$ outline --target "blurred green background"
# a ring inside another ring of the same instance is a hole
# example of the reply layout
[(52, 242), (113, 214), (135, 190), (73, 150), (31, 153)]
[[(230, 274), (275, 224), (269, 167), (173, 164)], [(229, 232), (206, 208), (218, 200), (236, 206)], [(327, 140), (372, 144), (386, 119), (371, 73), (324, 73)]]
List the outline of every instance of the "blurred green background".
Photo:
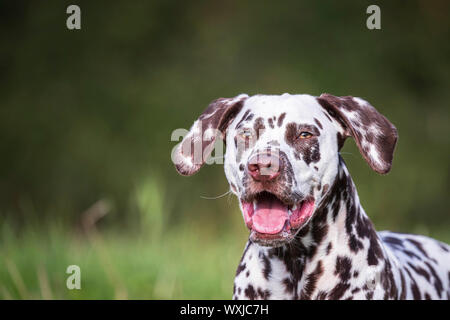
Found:
[[(203, 198), (221, 195), (229, 189), (221, 165), (206, 166), (194, 177), (186, 178), (175, 173), (169, 154), (176, 143), (169, 140), (175, 128), (188, 128), (212, 99), (240, 94), (323, 93), (360, 96), (369, 101), (396, 125), (400, 136), (391, 173), (383, 177), (369, 170), (352, 141), (348, 141), (342, 153), (357, 186), (362, 204), (378, 229), (420, 233), (450, 242), (449, 187), (449, 118), (450, 84), (449, 2), (445, 1), (228, 1), (0, 1), (0, 250), (0, 298), (55, 299), (102, 299), (231, 298), (233, 278), (247, 235), (236, 200), (230, 196), (211, 200)], [(66, 27), (66, 7), (77, 3), (81, 9), (82, 30), (70, 32)], [(65, 287), (67, 266), (73, 264), (81, 267), (81, 290), (69, 290)], [(366, 8), (370, 3), (381, 6), (381, 30), (368, 30)]]

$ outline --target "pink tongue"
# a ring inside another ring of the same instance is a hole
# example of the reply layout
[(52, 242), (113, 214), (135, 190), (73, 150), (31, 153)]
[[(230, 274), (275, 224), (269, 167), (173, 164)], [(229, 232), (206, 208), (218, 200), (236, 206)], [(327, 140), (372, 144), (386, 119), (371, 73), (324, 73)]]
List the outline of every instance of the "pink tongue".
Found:
[(259, 200), (256, 205), (253, 217), (253, 229), (260, 233), (271, 234), (275, 234), (280, 232), (283, 228), (287, 219), (289, 218), (288, 213), (288, 208), (282, 202), (275, 198), (272, 197)]

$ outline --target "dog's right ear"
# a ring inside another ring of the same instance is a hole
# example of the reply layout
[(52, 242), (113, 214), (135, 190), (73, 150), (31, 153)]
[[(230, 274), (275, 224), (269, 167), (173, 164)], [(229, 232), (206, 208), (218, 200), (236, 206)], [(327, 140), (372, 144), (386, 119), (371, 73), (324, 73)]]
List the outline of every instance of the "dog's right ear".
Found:
[(243, 107), (245, 100), (249, 97), (245, 93), (232, 98), (219, 98), (210, 103), (206, 109), (194, 123), (188, 133), (175, 149), (172, 158), (175, 164), (176, 169), (180, 174), (189, 176), (195, 174), (203, 165), (212, 152), (217, 137), (224, 138), (226, 130), (228, 126)]

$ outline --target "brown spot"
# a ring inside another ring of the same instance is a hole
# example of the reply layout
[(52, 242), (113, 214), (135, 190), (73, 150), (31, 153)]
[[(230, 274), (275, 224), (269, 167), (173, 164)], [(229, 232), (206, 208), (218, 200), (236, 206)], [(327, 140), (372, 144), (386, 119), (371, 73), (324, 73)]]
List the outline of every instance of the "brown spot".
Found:
[(350, 287), (350, 284), (340, 282), (342, 283), (337, 284), (331, 291), (329, 295), (329, 298), (332, 300), (337, 300), (341, 298)]
[(418, 288), (417, 284), (414, 278), (411, 274), (409, 270), (406, 268), (403, 269), (407, 272), (407, 273), (411, 281), (411, 290), (413, 294), (413, 299), (416, 300), (421, 300), (421, 297), (420, 292)]
[(312, 229), (312, 237), (316, 245), (319, 245), (325, 237), (328, 231), (328, 224), (325, 224), (317, 223), (317, 220), (322, 217), (318, 216), (315, 216), (313, 221), (314, 223)]
[(329, 244), (327, 246), (326, 251), (326, 255), (330, 255), (329, 254), (332, 248), (332, 244), (330, 241)]
[[(431, 274), (434, 281), (434, 286), (436, 291), (440, 298), (442, 296), (443, 290), (443, 286), (442, 282), (440, 278), (433, 267), (431, 265), (429, 262), (425, 261), (425, 265), (427, 266), (430, 271)], [(449, 276), (450, 278), (450, 274), (449, 272)]]
[(409, 267), (414, 270), (417, 274), (422, 276), (423, 277), (429, 282), (430, 280), (430, 276), (427, 271), (419, 266), (416, 266), (408, 262)]
[(332, 120), (328, 113), (324, 111), (323, 112), (323, 113), (327, 118), (331, 123), (332, 121)]
[(405, 278), (401, 269), (399, 272), (400, 273), (401, 281), (401, 289), (400, 300), (405, 300), (406, 298), (406, 283)]
[(272, 118), (269, 118), (268, 121), (270, 128), (274, 129), (272, 128), (274, 128), (274, 123)]
[(241, 265), (240, 263), (236, 271), (236, 276), (235, 274), (236, 278), (244, 269), (245, 271), (246, 265), (245, 263), (241, 263)]
[(383, 255), (382, 251), (380, 246), (376, 234), (375, 236), (375, 231), (372, 230), (372, 234), (370, 237), (370, 246), (368, 252), (367, 259), (369, 267), (370, 266), (379, 264), (378, 263), (378, 259), (382, 259)]
[(242, 125), (243, 122), (247, 116), (250, 112), (250, 110), (247, 110), (241, 118), (235, 127), (235, 129), (239, 129)]
[(421, 300), (420, 290), (419, 289), (416, 282), (414, 280), (411, 284), (411, 288), (413, 295), (413, 299), (416, 300)]
[(351, 294), (355, 294), (359, 292), (361, 289), (359, 288), (354, 288), (351, 292)]
[(263, 291), (261, 288), (258, 288), (257, 292), (258, 292), (259, 297), (264, 300), (265, 300), (269, 299), (270, 295), (271, 295), (269, 290), (267, 290), (267, 289)]
[(292, 293), (294, 290), (295, 286), (293, 280), (289, 278), (285, 278), (283, 281), (283, 283), (285, 286), (285, 291), (288, 293)]
[(272, 271), (271, 263), (269, 259), (264, 255), (262, 258), (264, 265), (263, 270), (263, 274), (265, 279), (268, 280)]
[(420, 260), (422, 260), (422, 257), (418, 255), (411, 251), (404, 249), (401, 251), (410, 257), (410, 258), (414, 258)]
[(284, 119), (286, 115), (286, 113), (282, 113), (278, 119), (277, 123), (278, 127), (281, 127), (283, 123)]
[(339, 276), (342, 281), (346, 282), (350, 279), (351, 275), (352, 264), (350, 259), (347, 257), (338, 256), (336, 260), (335, 269), (335, 270), (334, 274)]
[(250, 283), (247, 288), (245, 290), (245, 294), (247, 298), (251, 300), (255, 300), (256, 298), (256, 292), (254, 288)]
[(406, 240), (414, 245), (425, 257), (429, 259), (429, 257), (427, 253), (423, 248), (422, 244), (419, 242), (413, 239), (409, 238), (407, 239)]
[(392, 246), (397, 247), (403, 248), (403, 241), (401, 239), (392, 237), (390, 236), (385, 236), (384, 238), (383, 236), (383, 241), (387, 243)]
[(323, 127), (321, 123), (318, 119), (314, 118), (315, 123), (319, 126), (320, 129), (323, 129)]
[(314, 271), (307, 275), (305, 281), (304, 287), (301, 294), (301, 298), (302, 300), (309, 299), (316, 288), (316, 286), (317, 282), (321, 275), (322, 275), (323, 271), (322, 261), (319, 261)]
[(374, 292), (372, 291), (368, 292), (366, 294), (366, 299), (368, 300), (372, 300), (373, 298), (373, 296)]
[(263, 133), (265, 129), (264, 120), (262, 117), (257, 117), (259, 118), (255, 119), (254, 126), (254, 130), (256, 134), (256, 138), (259, 139), (259, 138)]
[(340, 150), (343, 146), (346, 138), (347, 137), (343, 135), (339, 132), (337, 132), (337, 140), (338, 150)]

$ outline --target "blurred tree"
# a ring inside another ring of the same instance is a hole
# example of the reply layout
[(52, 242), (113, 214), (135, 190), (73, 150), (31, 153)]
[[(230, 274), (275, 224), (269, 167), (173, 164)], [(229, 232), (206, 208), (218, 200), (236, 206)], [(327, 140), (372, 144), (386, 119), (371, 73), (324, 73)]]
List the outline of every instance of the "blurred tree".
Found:
[[(207, 166), (196, 176), (188, 180), (177, 175), (170, 161), (170, 152), (175, 143), (170, 141), (171, 130), (181, 127), (188, 128), (210, 101), (221, 96), (233, 96), (239, 93), (328, 93), (365, 97), (399, 128), (400, 137), (392, 173), (384, 178), (370, 172), (352, 143), (348, 141), (343, 154), (357, 183), (362, 201), (369, 215), (384, 226), (405, 231), (418, 224), (441, 226), (450, 224), (446, 201), (449, 190), (449, 143), (448, 114), (450, 61), (448, 1), (385, 2), (381, 5), (382, 30), (367, 30), (366, 23), (368, 1), (294, 1), (262, 3), (258, 1), (157, 1), (143, 2), (115, 1), (62, 1), (58, 2), (4, 1), (0, 4), (0, 34), (3, 41), (0, 51), (0, 212), (21, 221), (34, 214), (40, 217), (78, 219), (80, 214), (99, 199), (108, 198), (115, 205), (109, 221), (127, 225), (140, 220), (133, 193), (155, 183), (148, 180), (159, 176), (163, 197), (162, 205), (168, 220), (173, 222), (209, 216), (209, 211), (219, 212), (214, 219), (225, 222), (232, 213), (225, 197), (215, 201), (199, 200), (201, 195), (214, 196), (224, 193), (228, 188), (220, 166)], [(79, 5), (82, 12), (82, 30), (66, 29), (66, 8), (70, 3)]]

